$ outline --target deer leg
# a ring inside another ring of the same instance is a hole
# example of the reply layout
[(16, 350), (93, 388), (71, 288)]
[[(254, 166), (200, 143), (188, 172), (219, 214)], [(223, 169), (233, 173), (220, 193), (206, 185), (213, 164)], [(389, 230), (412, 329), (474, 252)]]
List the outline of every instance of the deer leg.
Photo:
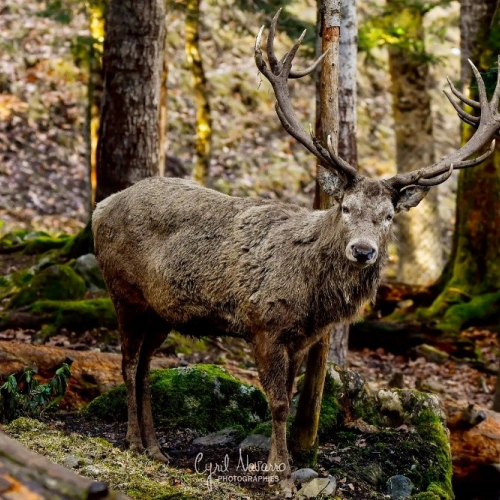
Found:
[(114, 301), (117, 315), (121, 339), (122, 361), (122, 371), (127, 393), (128, 421), (125, 443), (133, 452), (142, 453), (144, 450), (141, 435), (138, 417), (138, 407), (136, 382), (141, 348), (144, 340), (144, 315), (128, 304), (123, 304), (118, 301)]
[(272, 417), (272, 424), (271, 447), (268, 462), (271, 476), (277, 475), (286, 480), (290, 477), (291, 473), (286, 442), (286, 421), (289, 410), (289, 400), (287, 388), (289, 365), (288, 355), (284, 347), (275, 344), (271, 350), (262, 339), (257, 339), (254, 343), (254, 352), (260, 380), (268, 398)]
[(156, 460), (167, 462), (168, 458), (161, 451), (156, 438), (151, 405), (151, 395), (149, 375), (151, 359), (154, 353), (161, 345), (168, 335), (170, 328), (167, 324), (158, 317), (154, 317), (149, 324), (149, 330), (146, 334), (144, 341), (141, 348), (137, 376), (137, 397), (138, 401), (142, 442), (146, 450), (147, 455)]
[(297, 353), (289, 353), (289, 365), (287, 381), (287, 388), (288, 400), (291, 408), (293, 396), (293, 387), (296, 375), (299, 368), (303, 360), (305, 352), (299, 352)]

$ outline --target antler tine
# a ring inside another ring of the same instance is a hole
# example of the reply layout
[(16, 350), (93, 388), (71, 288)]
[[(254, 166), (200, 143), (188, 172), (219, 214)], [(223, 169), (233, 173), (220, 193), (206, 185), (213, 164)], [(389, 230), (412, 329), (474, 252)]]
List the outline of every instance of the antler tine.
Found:
[(332, 171), (342, 174), (345, 178), (350, 180), (357, 177), (356, 170), (347, 163), (329, 152), (314, 135), (309, 136), (297, 118), (292, 107), (288, 85), (288, 78), (298, 78), (312, 73), (326, 56), (326, 52), (316, 60), (314, 64), (304, 70), (292, 72), (291, 67), (295, 56), (305, 35), (305, 30), (294, 44), (290, 51), (279, 62), (274, 52), (274, 41), (280, 9), (273, 18), (267, 42), (267, 55), (269, 60), (270, 68), (266, 64), (262, 55), (262, 37), (264, 26), (260, 29), (256, 39), (254, 57), (259, 71), (268, 79), (272, 86), (277, 100), (276, 111), (280, 121), (287, 132), (303, 145), (321, 161), (322, 166)]
[(260, 29), (256, 38), (254, 52), (254, 58), (257, 66), (259, 70), (267, 79), (271, 81), (273, 74), (269, 70), (263, 58), (261, 44), (262, 40), (262, 36), (265, 26), (262, 26)]
[(306, 34), (307, 30), (304, 30), (295, 43), (292, 48), (285, 56), (283, 60), (283, 73), (288, 77), (289, 73), (290, 73), (293, 60)]
[(267, 42), (267, 54), (271, 70), (275, 74), (279, 71), (279, 67), (280, 63), (274, 52), (274, 41), (278, 19), (281, 13), (282, 9), (281, 7), (273, 17), (269, 31)]
[(328, 151), (333, 161), (352, 176), (355, 177), (358, 175), (355, 169), (347, 162), (338, 156), (334, 146), (331, 134), (329, 134), (327, 138), (327, 143)]
[(477, 124), (480, 122), (480, 117), (476, 117), (468, 113), (461, 108), (453, 99), (450, 93), (446, 90), (443, 90), (444, 93), (456, 111), (459, 116), (463, 121), (467, 121), (470, 125), (471, 122)]
[(479, 165), (481, 163), (486, 159), (494, 152), (497, 140), (493, 139), (488, 150), (481, 155), (473, 159), (467, 160), (462, 161), (454, 166), (455, 169), (463, 169)]
[(456, 168), (452, 162), (449, 167), (448, 171), (438, 176), (427, 179), (428, 178), (422, 178), (418, 181), (417, 185), (419, 186), (423, 186), (430, 187), (438, 185), (445, 181), (452, 175), (454, 168)]
[(469, 58), (468, 61), (474, 74), (478, 87), (479, 96), (479, 100), (481, 108), (482, 114), (488, 107), (488, 103), (487, 94), (484, 82), (479, 71), (472, 61)]
[(290, 71), (289, 75), (289, 79), (297, 79), (310, 74), (314, 72), (329, 52), (330, 49), (327, 49), (312, 65), (307, 68), (303, 69), (305, 70)]
[[(498, 104), (500, 100), (500, 75), (497, 81), (497, 85), (492, 100), (488, 102), (485, 85), (480, 73), (474, 64), (469, 61), (478, 84), (479, 102), (469, 99), (455, 89), (449, 80), (451, 92), (465, 103), (476, 108), (479, 104), (481, 115), (476, 117), (464, 111), (454, 101), (449, 93), (445, 91), (446, 95), (463, 121), (478, 129), (469, 141), (457, 151), (439, 161), (433, 165), (411, 172), (399, 174), (385, 182), (399, 191), (403, 186), (414, 185), (425, 187), (436, 185), (444, 181), (451, 175), (450, 170), (455, 169), (462, 169), (476, 166), (493, 153), (495, 146), (494, 138), (500, 129), (500, 114), (498, 110)], [(467, 159), (479, 151), (489, 143), (489, 150), (473, 159)]]
[(467, 105), (475, 109), (481, 109), (481, 106), (479, 102), (469, 98), (459, 91), (456, 88), (449, 77), (447, 77), (447, 80), (449, 85), (452, 92), (456, 97)]

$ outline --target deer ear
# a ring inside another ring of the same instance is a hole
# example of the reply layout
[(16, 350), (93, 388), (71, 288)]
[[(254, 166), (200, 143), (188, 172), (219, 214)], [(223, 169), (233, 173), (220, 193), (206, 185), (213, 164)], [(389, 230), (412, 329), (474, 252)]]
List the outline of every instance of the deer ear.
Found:
[(427, 194), (430, 188), (429, 187), (415, 186), (410, 186), (403, 189), (399, 192), (399, 196), (396, 202), (395, 207), (396, 212), (399, 212), (403, 210), (407, 211), (411, 208), (416, 207), (423, 199)]
[(344, 193), (345, 186), (345, 182), (343, 178), (336, 174), (323, 168), (320, 168), (318, 174), (318, 181), (321, 187), (326, 194), (333, 197), (337, 202), (341, 199)]

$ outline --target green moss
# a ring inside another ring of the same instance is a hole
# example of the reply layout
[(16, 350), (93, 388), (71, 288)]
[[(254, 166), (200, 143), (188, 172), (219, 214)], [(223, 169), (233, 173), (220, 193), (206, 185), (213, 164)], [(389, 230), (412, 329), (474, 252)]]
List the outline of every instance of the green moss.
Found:
[(267, 436), (265, 437), (271, 437), (272, 431), (272, 425), (271, 421), (267, 421), (269, 422), (264, 422), (257, 425), (251, 432), (251, 434)]
[(20, 289), (27, 285), (31, 279), (35, 276), (35, 271), (32, 269), (25, 269), (0, 277), (0, 300), (5, 298), (10, 297), (18, 293)]
[(3, 236), (0, 240), (0, 249), (11, 249), (14, 251), (23, 251), (23, 253), (30, 255), (42, 253), (52, 249), (58, 249), (64, 247), (71, 236), (64, 234), (57, 236), (52, 236), (43, 231), (13, 231)]
[(103, 298), (75, 301), (37, 301), (31, 306), (30, 311), (36, 314), (39, 314), (45, 318), (47, 322), (42, 329), (42, 333), (49, 335), (53, 334), (63, 328), (73, 331), (83, 331), (98, 327), (103, 327), (112, 329), (117, 328), (117, 319), (113, 304), (110, 299)]
[(50, 250), (63, 248), (66, 244), (70, 236), (68, 235), (61, 235), (57, 237), (50, 236), (40, 236), (36, 238), (27, 240), (25, 242), (24, 248), (23, 252), (28, 255), (41, 254), (46, 252)]
[(22, 246), (24, 239), (28, 233), (28, 231), (24, 230), (18, 231), (13, 231), (6, 234), (0, 239), (0, 249), (6, 249), (14, 247)]
[(427, 468), (423, 473), (422, 481), (427, 485), (427, 491), (441, 495), (439, 498), (445, 500), (453, 497), (451, 480), (452, 476), (452, 465), (450, 445), (447, 433), (444, 425), (440, 417), (436, 415), (435, 411), (424, 408), (417, 413), (413, 420), (415, 426), (420, 437), (432, 447), (432, 453)]
[(61, 253), (64, 257), (75, 258), (90, 253), (94, 253), (94, 247), (93, 236), (91, 228), (91, 220), (90, 218), (86, 225), (77, 235), (67, 239)]
[(447, 331), (459, 332), (461, 328), (467, 326), (472, 322), (475, 324), (483, 323), (497, 323), (500, 318), (500, 292), (490, 293), (473, 297), (469, 302), (454, 305), (448, 308), (444, 315), (442, 322), (437, 325), (440, 330)]
[(180, 334), (180, 332), (172, 331), (167, 338), (162, 348), (173, 353), (180, 353), (186, 355), (192, 354), (194, 352), (202, 352), (206, 350), (207, 346), (206, 341), (202, 338), (195, 338)]
[[(268, 418), (268, 404), (262, 392), (253, 386), (243, 383), (218, 366), (210, 365), (195, 365), (191, 367), (152, 371), (151, 376), (151, 386), (153, 410), (156, 422), (169, 428), (188, 428), (205, 433), (213, 432), (228, 427), (240, 426), (249, 433), (255, 426)], [(127, 411), (125, 386), (121, 385), (95, 399), (83, 410), (86, 415), (108, 420), (127, 420)]]
[(333, 434), (342, 420), (342, 407), (339, 401), (339, 394), (341, 386), (334, 378), (327, 373), (323, 392), (318, 429), (318, 435), (322, 438)]
[[(105, 327), (114, 330), (117, 326), (117, 320), (113, 305), (110, 299), (88, 299), (90, 300), (72, 301), (52, 301), (46, 300), (38, 301), (30, 305), (23, 313), (28, 313), (30, 317), (30, 328), (41, 328), (43, 336), (49, 336), (56, 333), (62, 328), (66, 328), (71, 331), (83, 331), (98, 327)], [(10, 328), (12, 317), (16, 315), (16, 311), (6, 311), (0, 314), (0, 328)]]
[(17, 308), (34, 303), (38, 300), (74, 300), (82, 298), (86, 291), (86, 286), (84, 281), (69, 265), (53, 265), (44, 269), (37, 274), (25, 285), (20, 290), (11, 300), (9, 304), (9, 309)]

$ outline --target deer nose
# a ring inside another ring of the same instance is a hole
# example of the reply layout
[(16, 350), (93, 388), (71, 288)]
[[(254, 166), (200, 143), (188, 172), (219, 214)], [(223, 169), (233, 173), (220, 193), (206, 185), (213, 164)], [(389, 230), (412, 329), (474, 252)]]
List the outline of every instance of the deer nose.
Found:
[(373, 261), (376, 256), (377, 252), (372, 246), (365, 244), (357, 244), (352, 246), (352, 255), (358, 263), (366, 263), (370, 261)]

